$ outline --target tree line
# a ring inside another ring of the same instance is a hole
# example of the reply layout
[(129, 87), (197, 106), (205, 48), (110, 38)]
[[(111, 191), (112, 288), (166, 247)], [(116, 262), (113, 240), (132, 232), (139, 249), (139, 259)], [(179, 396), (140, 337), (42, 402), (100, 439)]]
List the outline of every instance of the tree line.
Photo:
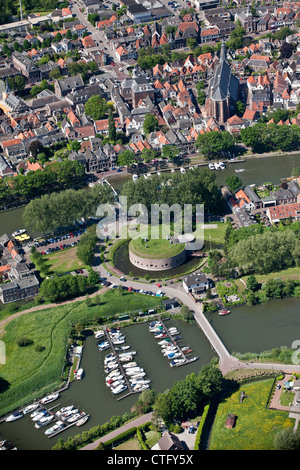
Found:
[(110, 188), (106, 185), (98, 185), (89, 190), (83, 189), (76, 190), (74, 189), (68, 189), (57, 193), (45, 194), (38, 198), (32, 200), (25, 208), (23, 214), (24, 225), (34, 231), (45, 233), (49, 231), (53, 231), (63, 227), (73, 226), (79, 219), (95, 215), (97, 207), (101, 203), (113, 202), (113, 195)]
[(225, 235), (225, 243), (226, 261), (231, 269), (237, 268), (240, 274), (248, 274), (259, 273), (264, 274), (279, 271), (294, 266), (300, 266), (300, 242), (299, 238), (300, 224), (298, 221), (286, 226), (281, 225), (272, 227), (268, 229), (258, 224), (245, 228), (234, 231), (228, 226)]
[(222, 212), (224, 203), (221, 197), (217, 183), (215, 174), (206, 168), (196, 168), (183, 174), (177, 173), (154, 175), (147, 179), (140, 178), (136, 181), (131, 180), (125, 183), (122, 191), (122, 195), (127, 197), (128, 206), (135, 204), (144, 204), (150, 212), (151, 204), (166, 204), (170, 206), (173, 204), (178, 204), (183, 208), (185, 203), (194, 205), (199, 204), (204, 204), (205, 208), (205, 212), (218, 213)]
[(30, 171), (25, 174), (19, 174), (13, 177), (7, 177), (0, 180), (0, 206), (6, 207), (23, 204), (34, 198), (41, 196), (43, 194), (70, 188), (78, 188), (83, 186), (85, 182), (85, 168), (78, 162), (73, 162), (67, 160), (60, 162), (54, 162), (50, 165), (46, 165), (44, 169), (39, 169), (35, 171)]

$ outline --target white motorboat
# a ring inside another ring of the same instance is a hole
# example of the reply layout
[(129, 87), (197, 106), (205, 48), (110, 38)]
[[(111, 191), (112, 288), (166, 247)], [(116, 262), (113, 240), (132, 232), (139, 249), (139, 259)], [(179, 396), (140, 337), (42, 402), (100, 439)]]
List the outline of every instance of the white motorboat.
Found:
[(115, 362), (116, 361), (116, 357), (117, 356), (113, 355), (109, 357), (106, 357), (104, 360), (104, 364), (107, 365), (108, 365)]
[(215, 165), (213, 163), (209, 163), (209, 165), (208, 166), (210, 170), (215, 170)]
[(138, 179), (138, 175), (137, 174), (133, 174), (132, 178), (134, 182), (135, 181)]
[(121, 346), (117, 348), (114, 349), (117, 351), (123, 351), (128, 349), (132, 346), (128, 345), (124, 345), (126, 346)]
[(125, 385), (120, 385), (120, 386), (113, 390), (111, 390), (113, 394), (117, 394), (121, 393), (127, 389), (127, 386)]
[(184, 167), (181, 167), (180, 170), (181, 173), (184, 174), (186, 173), (186, 171)]
[(77, 381), (78, 380), (81, 380), (84, 374), (84, 372), (82, 368), (78, 369), (78, 370), (75, 377)]
[(37, 422), (35, 424), (35, 428), (39, 429), (40, 428), (46, 425), (52, 421), (54, 419), (54, 415), (51, 415), (47, 416), (43, 418)]
[(69, 406), (61, 408), (57, 413), (56, 411), (56, 415), (59, 416), (73, 409), (75, 407), (72, 405)]
[(171, 340), (169, 339), (165, 339), (161, 340), (159, 343), (158, 341), (158, 345), (164, 346), (167, 345), (171, 344)]
[(89, 415), (87, 415), (85, 416), (78, 421), (76, 422), (76, 426), (78, 427), (83, 425), (88, 421), (89, 417)]
[(125, 369), (129, 369), (137, 366), (137, 363), (135, 362), (131, 362), (127, 364), (124, 364), (123, 367)]
[(144, 178), (147, 179), (148, 179), (148, 175), (146, 174), (144, 174)]
[(30, 417), (33, 418), (42, 411), (41, 410), (40, 408), (36, 410), (30, 414)]
[(41, 404), (46, 404), (54, 401), (59, 397), (59, 393), (55, 393), (51, 394), (47, 396), (41, 400), (40, 401)]
[(26, 231), (26, 229), (20, 229), (12, 233), (13, 238), (14, 237), (24, 234)]
[(175, 359), (170, 362), (170, 367), (174, 367), (179, 365), (187, 361), (184, 359)]
[(145, 384), (149, 384), (152, 382), (148, 379), (146, 379), (146, 380), (142, 378), (137, 378), (135, 379), (129, 379), (129, 382), (132, 384), (138, 384), (136, 383)]
[(42, 418), (48, 415), (49, 415), (48, 410), (44, 410), (40, 412), (31, 419), (34, 421), (38, 421)]
[(78, 413), (79, 410), (77, 409), (72, 409), (70, 410), (69, 410), (64, 413), (63, 413), (62, 417), (66, 419), (67, 418), (74, 414)]
[(77, 413), (75, 414), (69, 418), (67, 420), (68, 423), (72, 423), (79, 419), (81, 416), (81, 414), (79, 413)]
[(25, 415), (21, 412), (17, 411), (18, 412), (15, 412), (9, 416), (4, 420), (7, 422), (12, 422), (17, 420), (23, 417)]
[(54, 425), (45, 431), (44, 434), (48, 436), (54, 434), (54, 433), (59, 431), (65, 427), (65, 424), (61, 421), (57, 421)]
[(242, 172), (245, 170), (243, 169), (235, 169), (235, 172), (240, 173), (238, 172)]
[(121, 362), (125, 362), (130, 361), (134, 358), (133, 357), (132, 355), (127, 355), (129, 356), (125, 356), (119, 359)]
[(120, 375), (120, 371), (118, 370), (115, 370), (111, 371), (111, 372), (107, 374), (107, 378), (110, 379), (108, 378), (114, 377)]
[(141, 368), (137, 368), (139, 369), (130, 370), (126, 370), (126, 372), (125, 372), (127, 376), (134, 376), (138, 374), (142, 373), (145, 371)]
[(39, 403), (35, 403), (30, 405), (29, 405), (22, 410), (22, 411), (24, 415), (34, 411), (35, 410), (40, 406)]
[(220, 169), (223, 170), (226, 168), (225, 164), (223, 162), (219, 162)]
[(179, 352), (173, 352), (167, 355), (169, 356), (166, 356), (170, 359), (180, 358), (183, 355)]
[(146, 376), (146, 374), (143, 370), (143, 372), (140, 372), (135, 374), (130, 377), (132, 379), (137, 379), (142, 378)]
[(94, 332), (95, 338), (98, 339), (103, 336), (105, 335), (105, 334), (104, 330), (101, 330)]
[(132, 387), (133, 391), (142, 391), (150, 388), (149, 384), (136, 384)]
[(109, 348), (110, 346), (108, 341), (103, 342), (98, 344), (99, 349), (103, 351)]
[(120, 386), (120, 385), (124, 385), (125, 384), (125, 380), (119, 380), (117, 381), (116, 381), (111, 384), (107, 384), (107, 386), (108, 386), (112, 389), (114, 389)]
[(111, 342), (115, 345), (123, 344), (125, 343), (125, 339), (116, 339), (118, 340), (114, 340)]

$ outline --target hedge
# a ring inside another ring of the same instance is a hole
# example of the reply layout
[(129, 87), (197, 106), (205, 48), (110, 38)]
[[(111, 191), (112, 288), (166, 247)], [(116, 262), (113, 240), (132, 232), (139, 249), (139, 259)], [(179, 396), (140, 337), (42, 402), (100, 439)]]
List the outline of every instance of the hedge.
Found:
[(105, 442), (103, 442), (104, 448), (110, 448), (117, 443), (124, 440), (129, 437), (136, 434), (137, 430), (137, 427), (133, 427), (125, 431), (114, 438), (111, 439)]
[(204, 410), (202, 414), (199, 426), (197, 432), (195, 441), (194, 450), (198, 450), (200, 449), (200, 445), (202, 434), (203, 429), (208, 413), (210, 405), (209, 404), (204, 407)]

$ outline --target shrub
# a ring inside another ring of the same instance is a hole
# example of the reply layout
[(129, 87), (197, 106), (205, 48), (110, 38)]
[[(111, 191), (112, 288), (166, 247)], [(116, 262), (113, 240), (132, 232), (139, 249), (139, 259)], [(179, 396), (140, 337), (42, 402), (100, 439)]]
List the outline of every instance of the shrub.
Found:
[(28, 338), (24, 336), (24, 337), (19, 338), (17, 341), (18, 346), (23, 347), (33, 344), (33, 341)]

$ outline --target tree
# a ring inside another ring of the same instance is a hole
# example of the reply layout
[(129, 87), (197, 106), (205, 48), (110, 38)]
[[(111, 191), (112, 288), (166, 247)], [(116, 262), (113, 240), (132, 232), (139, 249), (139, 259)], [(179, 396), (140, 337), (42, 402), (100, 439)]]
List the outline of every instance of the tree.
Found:
[(86, 114), (87, 114), (95, 120), (97, 120), (101, 119), (106, 115), (108, 110), (108, 106), (106, 100), (97, 95), (95, 95), (88, 99), (88, 100), (85, 105), (85, 110)]
[(121, 166), (130, 166), (135, 160), (135, 156), (133, 152), (129, 150), (126, 150), (118, 156), (118, 165)]
[(38, 140), (34, 140), (29, 146), (28, 150), (30, 155), (31, 153), (32, 157), (36, 158), (38, 154), (44, 150), (44, 148), (42, 144)]
[(143, 125), (143, 130), (146, 136), (150, 133), (154, 131), (158, 128), (158, 119), (153, 114), (147, 113), (149, 114), (146, 114)]
[(30, 92), (30, 96), (34, 98), (36, 97), (36, 95), (42, 91), (40, 87), (41, 86), (35, 85), (31, 88)]
[(252, 290), (250, 291), (255, 291), (257, 290), (259, 285), (257, 280), (255, 276), (254, 275), (250, 275), (247, 280), (246, 284), (248, 289)]
[(275, 447), (278, 450), (299, 450), (300, 448), (300, 434), (298, 429), (295, 433), (292, 427), (287, 429), (284, 429), (278, 432), (275, 437), (274, 441)]
[(50, 71), (49, 76), (52, 80), (57, 80), (61, 78), (62, 78), (59, 67), (56, 67)]
[(162, 156), (170, 160), (173, 160), (177, 158), (180, 152), (180, 150), (174, 145), (167, 145), (163, 147)]
[(213, 131), (203, 134), (199, 134), (196, 141), (195, 146), (199, 148), (200, 152), (208, 159), (213, 159), (221, 155), (224, 155), (233, 150), (235, 142), (234, 141), (234, 137), (227, 131), (220, 132), (218, 131)]
[(235, 175), (232, 175), (226, 178), (226, 184), (230, 191), (235, 192), (240, 188), (241, 188), (242, 184), (243, 184), (241, 179)]
[(20, 75), (16, 75), (16, 78), (15, 76), (14, 81), (15, 85), (19, 92), (24, 90), (25, 86), (25, 77)]
[(108, 118), (108, 134), (109, 140), (115, 142), (116, 140), (117, 135), (115, 121), (112, 109), (109, 109)]
[(293, 53), (293, 46), (291, 43), (283, 42), (279, 50), (281, 58), (290, 58)]

